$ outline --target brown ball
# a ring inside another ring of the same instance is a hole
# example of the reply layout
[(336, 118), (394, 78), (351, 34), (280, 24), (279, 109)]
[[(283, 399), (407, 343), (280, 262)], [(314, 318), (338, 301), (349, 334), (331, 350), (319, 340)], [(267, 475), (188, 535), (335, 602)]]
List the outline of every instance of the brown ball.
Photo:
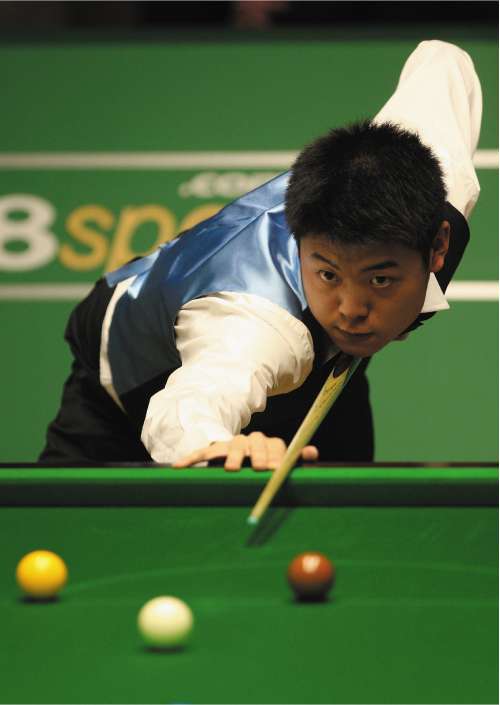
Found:
[(333, 585), (335, 580), (335, 566), (324, 554), (316, 552), (307, 552), (298, 555), (293, 559), (289, 565), (287, 573), (288, 582), (296, 595), (299, 599), (310, 600), (315, 600), (324, 599)]

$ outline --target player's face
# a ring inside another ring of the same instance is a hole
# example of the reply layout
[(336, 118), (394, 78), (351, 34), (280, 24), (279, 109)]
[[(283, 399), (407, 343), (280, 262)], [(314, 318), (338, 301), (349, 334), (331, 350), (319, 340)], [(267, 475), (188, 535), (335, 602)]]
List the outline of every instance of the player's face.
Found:
[(300, 246), (300, 255), (303, 286), (311, 312), (333, 341), (342, 351), (355, 356), (366, 357), (375, 353), (400, 335), (417, 318), (423, 306), (430, 272), (437, 272), (442, 268), (448, 245), (449, 227), (447, 223), (443, 223), (430, 254), (428, 268), (424, 264), (421, 254), (398, 244), (355, 246), (335, 244), (320, 236), (309, 236), (302, 239)]

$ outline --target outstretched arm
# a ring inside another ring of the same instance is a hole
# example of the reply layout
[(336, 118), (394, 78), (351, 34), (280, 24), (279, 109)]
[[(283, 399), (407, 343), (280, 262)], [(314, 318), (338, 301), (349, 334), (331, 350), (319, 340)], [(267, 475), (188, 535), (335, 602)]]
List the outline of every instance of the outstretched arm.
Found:
[[(183, 365), (170, 376), (165, 388), (151, 398), (142, 430), (142, 441), (155, 462), (170, 463), (189, 457), (189, 464), (227, 455), (227, 451), (234, 451), (233, 456), (246, 452), (242, 438), (236, 440), (254, 412), (264, 410), (268, 396), (287, 392), (300, 386), (310, 372), (314, 354), (310, 335), (305, 325), (283, 309), (262, 298), (246, 294), (221, 293), (192, 301), (180, 311), (176, 327), (177, 345)], [(280, 455), (282, 444), (264, 442), (271, 452)], [(255, 437), (253, 445), (258, 456), (263, 439)], [(203, 457), (193, 456), (201, 450)], [(217, 442), (217, 447), (206, 449)]]
[(378, 123), (393, 122), (406, 129), (417, 133), (425, 144), (429, 146), (440, 161), (444, 174), (448, 201), (468, 219), (479, 195), (479, 185), (473, 164), (473, 157), (479, 138), (482, 110), (482, 98), (481, 87), (470, 56), (460, 48), (452, 44), (436, 40), (421, 42), (405, 63), (395, 92), (373, 120)]

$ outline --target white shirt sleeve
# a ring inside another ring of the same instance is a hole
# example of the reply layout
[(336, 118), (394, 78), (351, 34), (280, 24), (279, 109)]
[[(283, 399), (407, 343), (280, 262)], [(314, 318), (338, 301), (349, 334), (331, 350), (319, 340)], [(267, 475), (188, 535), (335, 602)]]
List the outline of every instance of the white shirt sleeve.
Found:
[(479, 137), (482, 109), (482, 98), (481, 87), (470, 56), (460, 48), (452, 44), (436, 40), (421, 42), (405, 62), (396, 91), (373, 120), (377, 123), (391, 122), (418, 134), (422, 141), (431, 148), (441, 164), (444, 174), (448, 201), (466, 217), (470, 215), (479, 195), (479, 184), (473, 165), (473, 157)]
[(177, 346), (183, 365), (171, 374), (164, 389), (151, 396), (142, 431), (142, 441), (153, 459), (158, 462), (169, 463), (214, 441), (230, 439), (249, 423), (252, 413), (265, 409), (267, 396), (289, 392), (299, 387), (310, 373), (314, 356), (312, 339), (306, 326), (281, 307), (255, 295), (222, 292), (191, 301), (180, 310), (175, 328)]

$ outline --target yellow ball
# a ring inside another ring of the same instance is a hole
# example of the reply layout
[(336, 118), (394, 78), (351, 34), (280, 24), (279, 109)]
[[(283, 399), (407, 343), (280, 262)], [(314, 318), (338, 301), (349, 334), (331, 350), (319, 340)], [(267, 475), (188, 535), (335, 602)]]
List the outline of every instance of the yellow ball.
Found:
[(21, 559), (17, 566), (16, 573), (16, 579), (19, 586), (27, 596), (38, 598), (49, 598), (53, 597), (63, 588), (67, 581), (68, 575), (68, 571), (65, 563), (58, 555), (50, 551), (42, 550), (38, 550), (27, 554)]

